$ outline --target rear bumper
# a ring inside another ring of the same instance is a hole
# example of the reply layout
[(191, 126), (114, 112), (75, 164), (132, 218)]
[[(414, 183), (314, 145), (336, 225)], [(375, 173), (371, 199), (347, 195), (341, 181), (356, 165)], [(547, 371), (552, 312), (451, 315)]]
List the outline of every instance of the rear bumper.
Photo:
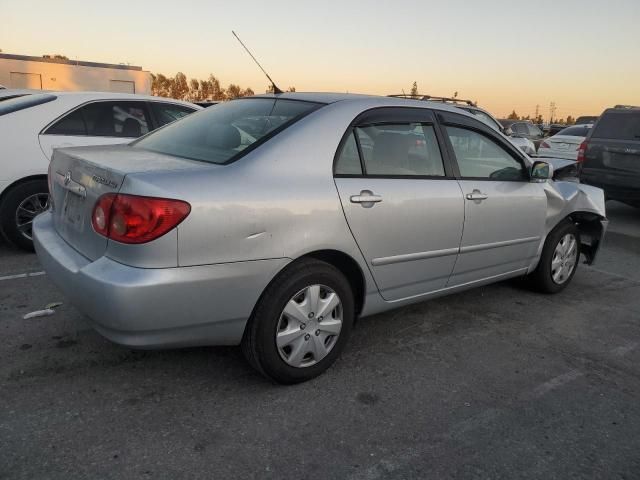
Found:
[(116, 343), (132, 347), (146, 348), (176, 347), (202, 345), (235, 345), (240, 343), (245, 325), (258, 298), (275, 274), (288, 263), (290, 259), (276, 259), (187, 267), (152, 269), (129, 267), (105, 257), (92, 261), (77, 252), (58, 235), (53, 225), (51, 213), (47, 212), (36, 218), (33, 228), (35, 249), (45, 270), (52, 280), (81, 312), (87, 315), (94, 328), (105, 337)]

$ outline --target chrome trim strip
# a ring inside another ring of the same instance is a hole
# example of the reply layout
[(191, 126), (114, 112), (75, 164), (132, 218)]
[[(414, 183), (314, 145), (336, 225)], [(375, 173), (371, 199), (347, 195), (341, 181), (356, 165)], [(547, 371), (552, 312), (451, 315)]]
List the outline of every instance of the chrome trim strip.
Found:
[(468, 253), (497, 248), (508, 246), (517, 245), (527, 243), (537, 242), (541, 239), (540, 235), (535, 237), (528, 237), (524, 238), (491, 243), (466, 246), (460, 248), (460, 253)]
[(455, 255), (459, 253), (467, 253), (527, 243), (538, 242), (542, 237), (530, 237), (491, 243), (474, 245), (458, 248), (452, 248), (425, 252), (421, 252), (384, 257), (376, 258), (371, 261), (372, 266), (380, 266), (419, 260)]
[(454, 255), (458, 254), (459, 248), (449, 248), (451, 249), (446, 249), (424, 252), (411, 253), (387, 257), (376, 258), (371, 261), (373, 266), (379, 266), (398, 263), (446, 256)]

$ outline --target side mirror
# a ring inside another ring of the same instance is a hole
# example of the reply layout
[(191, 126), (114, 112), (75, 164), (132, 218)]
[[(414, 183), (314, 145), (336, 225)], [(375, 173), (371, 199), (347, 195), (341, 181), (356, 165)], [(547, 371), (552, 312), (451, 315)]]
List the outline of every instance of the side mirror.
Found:
[(509, 127), (505, 127), (503, 131), (504, 135), (509, 136), (513, 136), (513, 130)]
[(549, 163), (542, 161), (536, 161), (531, 168), (531, 173), (530, 177), (532, 182), (542, 183), (549, 179), (553, 178), (553, 167)]

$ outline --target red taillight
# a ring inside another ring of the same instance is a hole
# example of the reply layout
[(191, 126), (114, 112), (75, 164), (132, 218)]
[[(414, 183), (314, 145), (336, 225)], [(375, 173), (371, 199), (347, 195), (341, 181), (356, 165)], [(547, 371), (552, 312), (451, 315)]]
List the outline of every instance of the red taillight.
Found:
[(543, 141), (540, 145), (539, 149), (540, 148), (551, 148), (549, 144), (545, 141)]
[(577, 158), (577, 162), (582, 164), (585, 160), (585, 155), (587, 147), (587, 140), (584, 140), (580, 145), (578, 149)]
[(187, 217), (191, 209), (189, 203), (179, 200), (110, 193), (100, 197), (94, 208), (92, 216), (92, 225), (96, 232), (108, 238), (122, 243), (135, 244), (145, 243), (157, 239), (175, 227)]

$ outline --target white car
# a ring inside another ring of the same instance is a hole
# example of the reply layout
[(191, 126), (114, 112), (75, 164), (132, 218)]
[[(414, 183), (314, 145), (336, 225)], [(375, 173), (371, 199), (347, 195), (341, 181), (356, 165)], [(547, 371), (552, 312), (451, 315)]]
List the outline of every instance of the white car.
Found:
[(544, 140), (540, 145), (538, 151), (538, 157), (544, 157), (561, 158), (571, 160), (577, 160), (579, 147), (585, 139), (593, 125), (589, 124), (581, 124), (568, 127), (562, 130), (555, 135)]
[[(0, 231), (9, 242), (24, 249), (32, 249), (32, 234), (31, 223), (34, 217), (46, 208), (48, 199), (47, 172), (53, 149), (59, 147), (118, 144), (127, 143), (138, 137), (202, 108), (191, 103), (158, 97), (129, 94), (89, 92), (39, 92), (15, 90), (14, 98), (0, 99), (0, 200)], [(11, 90), (2, 90), (3, 95), (12, 95)]]

